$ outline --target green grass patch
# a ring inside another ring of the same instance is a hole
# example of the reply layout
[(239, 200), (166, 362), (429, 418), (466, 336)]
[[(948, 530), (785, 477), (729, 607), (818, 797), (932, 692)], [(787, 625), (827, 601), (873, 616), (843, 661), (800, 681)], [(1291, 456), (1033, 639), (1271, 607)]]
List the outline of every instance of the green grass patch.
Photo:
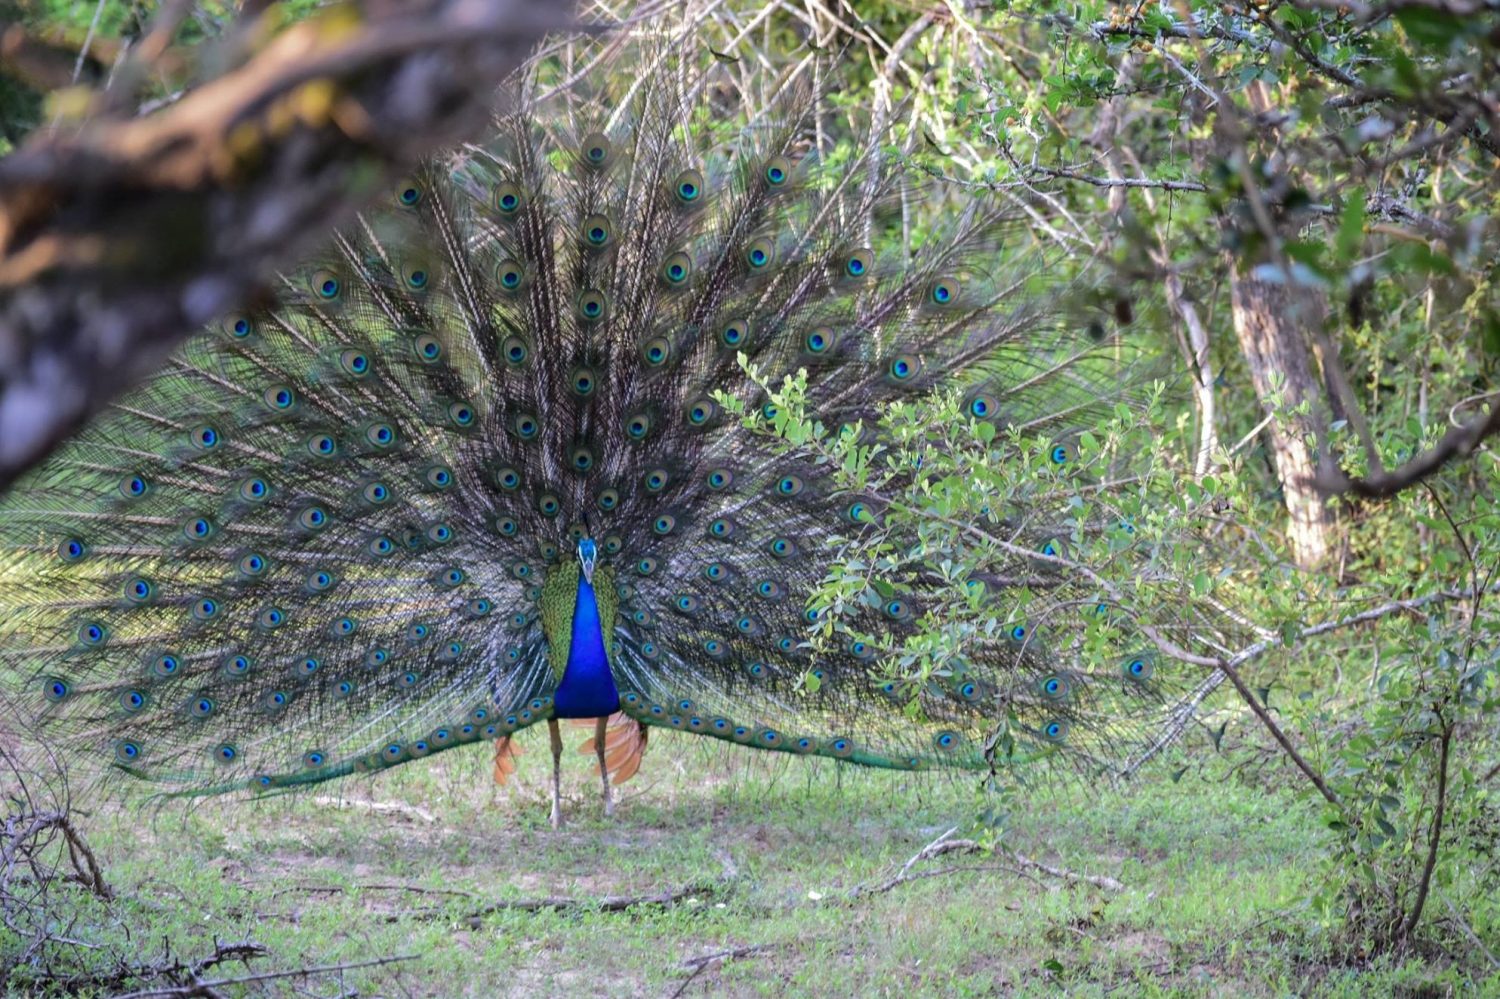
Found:
[[(335, 965), (406, 954), (410, 961), (311, 978), (233, 987), (225, 994), (486, 996), (577, 995), (882, 996), (1103, 995), (1182, 996), (1494, 994), (1500, 986), (1436, 958), (1354, 964), (1329, 959), (1329, 945), (1301, 902), (1316, 886), (1323, 844), (1311, 802), (1200, 772), (1102, 792), (1072, 785), (1012, 800), (1003, 844), (1054, 867), (1119, 879), (1125, 889), (1111, 892), (1018, 866), (1007, 854), (946, 855), (912, 865), (913, 880), (850, 900), (852, 890), (889, 880), (929, 841), (997, 804), (971, 781), (886, 773), (713, 747), (681, 737), (659, 739), (610, 820), (604, 820), (584, 758), (569, 754), (566, 829), (547, 828), (545, 739), (530, 739), (515, 786), (494, 788), (483, 750), (452, 753), (380, 776), (273, 801), (208, 801), (153, 809), (76, 801), (80, 823), (121, 897), (73, 925), (69, 934), (93, 946), (82, 960), (149, 959), (165, 945), (184, 959), (207, 954), (216, 940), (253, 939), (271, 950), (251, 970)], [(601, 912), (598, 899), (679, 892), (673, 904)], [(578, 899), (578, 906), (528, 912), (496, 905), (555, 896)], [(738, 948), (740, 956), (695, 965), (693, 959)], [(229, 964), (211, 972), (232, 978), (245, 970)], [(9, 994), (35, 994), (18, 976)]]

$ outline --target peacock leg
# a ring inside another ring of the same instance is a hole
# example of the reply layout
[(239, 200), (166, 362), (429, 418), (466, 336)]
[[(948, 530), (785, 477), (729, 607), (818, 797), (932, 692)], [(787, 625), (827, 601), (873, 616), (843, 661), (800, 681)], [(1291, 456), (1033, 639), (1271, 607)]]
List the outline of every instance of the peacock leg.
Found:
[(599, 717), (596, 722), (595, 747), (600, 769), (604, 816), (612, 816), (613, 802), (611, 791), (609, 770), (606, 760), (606, 745), (608, 717)]
[(550, 823), (555, 830), (562, 826), (561, 796), (561, 763), (563, 744), (559, 725), (557, 719), (549, 719), (548, 724), (553, 764)]

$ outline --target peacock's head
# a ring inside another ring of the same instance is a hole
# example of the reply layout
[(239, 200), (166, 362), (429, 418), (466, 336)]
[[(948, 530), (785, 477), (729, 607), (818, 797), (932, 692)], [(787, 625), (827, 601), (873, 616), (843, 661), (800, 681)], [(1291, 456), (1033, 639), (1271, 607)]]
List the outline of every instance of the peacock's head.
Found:
[(576, 550), (585, 580), (591, 585), (597, 561), (598, 549), (593, 539), (585, 537), (578, 541)]

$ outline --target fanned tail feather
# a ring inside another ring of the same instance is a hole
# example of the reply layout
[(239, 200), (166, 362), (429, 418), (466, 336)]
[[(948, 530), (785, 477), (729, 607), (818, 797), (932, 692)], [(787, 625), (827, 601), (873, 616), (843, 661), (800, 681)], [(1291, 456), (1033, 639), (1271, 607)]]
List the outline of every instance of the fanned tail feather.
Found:
[[(922, 586), (956, 585), (933, 576), (903, 585), (916, 599), (869, 591), (828, 648), (812, 650), (807, 596), (825, 575), (830, 543), (873, 527), (874, 498), (836, 494), (825, 466), (792, 454), (724, 408), (724, 392), (770, 428), (775, 418), (742, 363), (773, 381), (805, 370), (810, 408), (828, 425), (873, 428), (885, 404), (956, 386), (971, 419), (997, 425), (996, 460), (1009, 460), (1021, 438), (1052, 438), (1056, 463), (1071, 461), (1073, 430), (1140, 384), (1125, 349), (1061, 322), (1032, 297), (1040, 264), (1015, 275), (990, 271), (1013, 221), (1005, 211), (975, 200), (923, 240), (907, 260), (873, 250), (917, 187), (887, 159), (879, 135), (817, 150), (810, 94), (791, 83), (774, 102), (719, 92), (725, 81), (674, 50), (625, 47), (572, 90), (554, 91), (573, 65), (543, 58), (521, 84), (521, 110), (499, 123), (497, 138), (418, 171), (307, 268), (289, 269), (275, 308), (224, 319), (62, 449), (0, 504), (5, 607), (0, 658), (54, 746), (181, 794), (291, 788), (495, 739), (495, 781), (515, 771), (514, 733), (550, 717), (557, 674), (543, 629), (542, 582), (571, 563), (578, 539), (598, 541), (618, 624), (607, 640), (624, 712), (608, 726), (604, 762), (615, 782), (635, 774), (652, 725), (759, 747), (894, 768), (971, 767), (1067, 755), (1098, 763), (1121, 727), (1171, 701), (1177, 692), (1147, 659), (1087, 665), (1056, 639), (1091, 595), (1065, 585), (1048, 566), (1017, 557), (1013, 576), (989, 580), (992, 599), (1027, 590), (1044, 640), (1028, 631), (975, 639), (963, 666), (915, 691), (894, 682), (881, 650), (915, 627)], [(1005, 529), (1028, 552), (1046, 549), (1059, 513), (1039, 495), (1036, 509), (1011, 511)]]

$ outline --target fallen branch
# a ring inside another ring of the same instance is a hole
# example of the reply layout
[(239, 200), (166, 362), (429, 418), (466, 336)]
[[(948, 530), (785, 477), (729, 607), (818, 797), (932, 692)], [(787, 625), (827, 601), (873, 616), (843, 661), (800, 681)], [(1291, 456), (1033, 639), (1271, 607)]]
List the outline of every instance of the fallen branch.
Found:
[(727, 960), (754, 955), (773, 949), (775, 945), (765, 944), (732, 948), (689, 959), (682, 963), (682, 969), (692, 971), (671, 994), (670, 999), (679, 999), (696, 978), (705, 970), (714, 964)]
[(393, 913), (386, 916), (386, 923), (395, 923), (410, 919), (428, 921), (448, 919), (465, 920), (472, 926), (477, 926), (484, 917), (502, 912), (530, 912), (584, 910), (612, 913), (626, 912), (644, 906), (668, 906), (695, 896), (713, 895), (715, 888), (698, 885), (634, 895), (609, 895), (596, 898), (578, 898), (567, 896), (548, 896), (511, 900), (494, 901), (474, 910), (454, 916), (449, 909), (438, 907), (403, 913)]
[(35, 982), (53, 982), (70, 994), (105, 990), (120, 999), (117, 991), (131, 985), (160, 980), (166, 982), (156, 991), (174, 995), (180, 989), (198, 990), (180, 994), (196, 996), (221, 996), (203, 977), (206, 972), (222, 964), (235, 961), (247, 964), (253, 958), (266, 956), (270, 951), (252, 939), (228, 943), (215, 940), (213, 952), (187, 963), (172, 953), (169, 942), (164, 940), (163, 957), (151, 962), (132, 963), (122, 960), (108, 973), (93, 975), (58, 975), (41, 968), (35, 975)]
[(956, 826), (943, 833), (912, 856), (895, 875), (874, 885), (858, 885), (848, 893), (851, 900), (867, 895), (889, 892), (896, 887), (913, 881), (967, 871), (982, 871), (1001, 870), (1024, 875), (1026, 870), (1034, 870), (1062, 880), (1086, 883), (1106, 891), (1123, 891), (1126, 885), (1108, 876), (1082, 874), (1070, 870), (1042, 863), (1013, 850), (1006, 850), (1003, 855), (1014, 861), (1020, 868), (1003, 865), (959, 866), (914, 872), (912, 868), (918, 863), (950, 853), (987, 853), (1001, 855), (1001, 846), (987, 847), (975, 840), (950, 838), (957, 830)]
[(1013, 850), (1010, 855), (1023, 866), (1040, 871), (1053, 877), (1072, 882), (1083, 882), (1103, 890), (1116, 892), (1125, 890), (1125, 884), (1109, 876), (1084, 874), (1042, 863)]
[(684, 960), (681, 964), (682, 970), (700, 969), (705, 966), (717, 962), (759, 954), (775, 949), (776, 944), (759, 944), (731, 948), (713, 952)]
[(237, 977), (202, 980), (187, 984), (141, 990), (115, 996), (114, 999), (186, 999), (218, 995), (217, 990), (225, 987), (292, 978), (300, 978), (342, 973), (351, 970), (381, 966), (418, 959), (420, 955), (409, 954), (390, 956), (355, 962), (281, 970)]

